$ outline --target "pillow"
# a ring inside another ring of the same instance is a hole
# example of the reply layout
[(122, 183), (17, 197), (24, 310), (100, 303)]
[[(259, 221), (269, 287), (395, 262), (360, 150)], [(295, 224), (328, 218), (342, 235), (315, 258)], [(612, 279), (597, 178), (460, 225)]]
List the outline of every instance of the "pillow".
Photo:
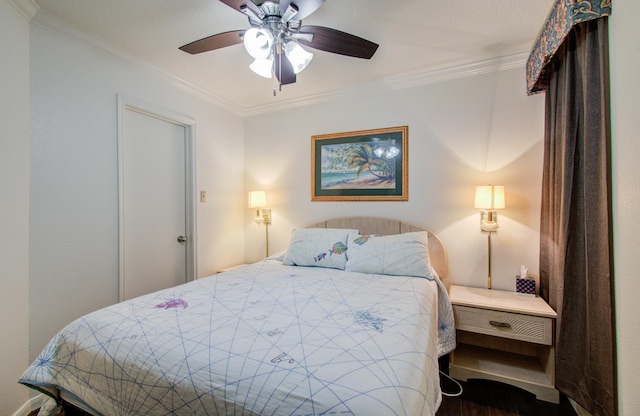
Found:
[(283, 259), (283, 264), (287, 265), (308, 266), (335, 268), (344, 270), (347, 259), (346, 253), (347, 247), (347, 239), (350, 234), (358, 234), (359, 230), (347, 229), (317, 228), (309, 228), (307, 229), (297, 229), (293, 231), (291, 241)]
[(348, 246), (349, 256), (344, 270), (350, 271), (376, 274), (397, 275), (423, 277), (431, 280), (435, 279), (431, 271), (428, 247), (428, 232), (420, 231), (394, 235), (383, 236), (349, 235)]

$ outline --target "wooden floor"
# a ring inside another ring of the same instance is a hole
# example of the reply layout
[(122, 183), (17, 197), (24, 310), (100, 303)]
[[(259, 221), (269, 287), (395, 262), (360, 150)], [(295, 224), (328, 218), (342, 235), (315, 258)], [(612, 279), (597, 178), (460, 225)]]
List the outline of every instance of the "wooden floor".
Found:
[[(482, 380), (471, 380), (462, 384), (463, 394), (459, 397), (451, 397), (443, 396), (443, 401), (435, 416), (578, 416), (566, 397), (561, 394), (561, 400), (559, 405), (537, 400), (533, 394), (506, 384)], [(456, 386), (452, 385), (449, 381), (441, 381), (443, 391), (455, 391)]]
[[(460, 397), (451, 397), (443, 396), (443, 401), (435, 416), (577, 416), (566, 397), (561, 395), (561, 401), (559, 405), (537, 400), (534, 395), (523, 390), (500, 383), (482, 380), (471, 380), (465, 383), (461, 383), (464, 391)], [(77, 409), (65, 407), (65, 416), (90, 416), (89, 414)], [(458, 387), (443, 379), (441, 383), (444, 392), (453, 392)], [(37, 415), (37, 411), (33, 411), (33, 416)]]

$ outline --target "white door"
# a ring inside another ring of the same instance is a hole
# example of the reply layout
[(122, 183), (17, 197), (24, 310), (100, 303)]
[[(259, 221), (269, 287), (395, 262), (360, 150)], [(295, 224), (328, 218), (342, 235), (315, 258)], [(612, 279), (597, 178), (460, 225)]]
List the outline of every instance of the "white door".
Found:
[(189, 239), (194, 238), (189, 228), (189, 202), (190, 198), (188, 186), (189, 162), (188, 127), (150, 112), (142, 112), (136, 108), (124, 106), (121, 112), (121, 137), (119, 141), (120, 197), (121, 246), (120, 255), (120, 298), (124, 300), (180, 284), (192, 279), (189, 268)]

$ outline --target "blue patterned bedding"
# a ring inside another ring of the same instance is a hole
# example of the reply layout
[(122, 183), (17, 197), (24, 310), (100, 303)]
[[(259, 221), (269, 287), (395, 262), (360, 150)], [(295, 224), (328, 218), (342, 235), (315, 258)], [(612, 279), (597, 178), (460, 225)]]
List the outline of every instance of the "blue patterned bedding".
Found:
[(57, 334), (23, 375), (19, 382), (55, 397), (66, 397), (96, 415), (433, 415), (441, 402), (437, 358), (455, 348), (453, 316), (446, 292), (440, 281), (421, 278), (358, 273), (326, 268), (286, 266), (275, 260), (264, 261), (117, 304), (79, 318)]

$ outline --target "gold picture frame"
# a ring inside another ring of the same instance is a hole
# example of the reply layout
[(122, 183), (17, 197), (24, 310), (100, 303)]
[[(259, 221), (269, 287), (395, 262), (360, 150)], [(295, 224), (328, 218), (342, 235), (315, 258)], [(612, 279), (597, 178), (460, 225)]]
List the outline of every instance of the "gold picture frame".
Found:
[(311, 201), (408, 201), (408, 126), (394, 127), (328, 134), (311, 136)]

